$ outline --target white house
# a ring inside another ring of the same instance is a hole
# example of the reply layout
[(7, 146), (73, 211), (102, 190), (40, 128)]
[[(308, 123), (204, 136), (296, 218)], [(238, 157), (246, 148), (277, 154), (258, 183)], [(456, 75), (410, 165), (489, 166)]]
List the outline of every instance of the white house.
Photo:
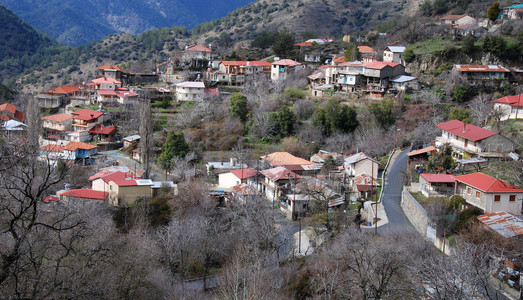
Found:
[(518, 95), (510, 96), (506, 96), (492, 101), (490, 101), (494, 103), (494, 110), (501, 113), (501, 118), (499, 119), (503, 121), (509, 119), (518, 119), (523, 118), (523, 104), (522, 97), (523, 93)]
[(231, 188), (246, 182), (252, 183), (256, 179), (257, 173), (256, 169), (250, 168), (246, 168), (244, 169), (237, 169), (230, 172), (219, 174), (219, 186), (224, 187)]
[(176, 84), (176, 99), (179, 101), (202, 101), (204, 96), (205, 90), (205, 86), (203, 82), (184, 82)]
[(364, 173), (369, 174), (374, 178), (378, 178), (378, 174), (379, 164), (376, 160), (368, 156), (362, 152), (344, 158), (344, 165), (339, 167), (340, 170), (344, 170), (348, 176), (353, 176), (355, 177)]
[(419, 180), (421, 193), (427, 197), (439, 196), (448, 197), (452, 195), (454, 191), (454, 187), (456, 181), (454, 176), (449, 174), (431, 174), (421, 173)]
[(283, 80), (287, 78), (289, 74), (298, 70), (302, 68), (303, 66), (302, 64), (293, 60), (289, 59), (283, 59), (272, 63), (271, 74), (271, 80), (275, 81), (279, 80)]
[(481, 209), (487, 214), (504, 210), (509, 213), (518, 215), (522, 214), (523, 193), (523, 189), (517, 187), (509, 183), (487, 175), (478, 172), (471, 174), (463, 175), (454, 177), (456, 180), (455, 193), (464, 197), (468, 205), (472, 205)]
[(413, 90), (419, 90), (419, 83), (417, 78), (412, 76), (402, 75), (392, 79), (391, 80), (392, 87), (399, 91), (404, 91), (408, 88), (412, 89)]
[(478, 20), (470, 16), (466, 15), (446, 15), (440, 19), (441, 21), (441, 25), (446, 25), (454, 27), (456, 26), (467, 25), (476, 25), (478, 24)]
[(392, 62), (397, 63), (404, 64), (404, 59), (403, 61), (402, 55), (406, 48), (407, 47), (401, 46), (389, 46), (384, 50), (383, 55), (383, 61), (386, 62)]

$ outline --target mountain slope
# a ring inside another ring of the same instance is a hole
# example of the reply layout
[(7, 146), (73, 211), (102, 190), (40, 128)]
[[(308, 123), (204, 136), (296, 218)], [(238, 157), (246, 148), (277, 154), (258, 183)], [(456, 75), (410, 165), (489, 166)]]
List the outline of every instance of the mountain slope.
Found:
[(252, 0), (215, 0), (211, 2), (204, 0), (194, 0), (190, 1), (178, 0), (116, 0), (112, 1), (92, 0), (77, 1), (59, 0), (0, 0), (0, 4), (5, 5), (20, 17), (40, 30), (53, 36), (61, 43), (69, 45), (80, 45), (99, 40), (112, 33), (124, 32), (132, 34), (137, 34), (149, 29), (179, 25), (191, 28), (196, 25), (225, 15), (230, 11), (254, 1)]

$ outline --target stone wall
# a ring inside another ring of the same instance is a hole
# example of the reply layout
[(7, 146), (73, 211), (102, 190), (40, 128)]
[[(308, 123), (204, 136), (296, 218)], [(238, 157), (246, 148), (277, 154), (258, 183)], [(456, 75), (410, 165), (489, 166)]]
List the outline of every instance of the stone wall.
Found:
[(426, 211), (410, 193), (406, 188), (403, 188), (402, 195), (401, 206), (405, 214), (409, 220), (419, 233), (420, 232), (423, 236), (427, 236), (427, 227), (430, 222), (430, 217), (429, 219), (428, 214)]

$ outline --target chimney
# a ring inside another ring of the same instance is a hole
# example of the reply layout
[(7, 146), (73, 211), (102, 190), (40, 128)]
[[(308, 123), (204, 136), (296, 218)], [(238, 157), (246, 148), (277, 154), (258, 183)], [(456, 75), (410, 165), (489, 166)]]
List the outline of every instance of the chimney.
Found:
[(463, 129), (463, 133), (467, 132), (466, 131), (466, 124), (464, 121), (463, 125), (464, 123)]

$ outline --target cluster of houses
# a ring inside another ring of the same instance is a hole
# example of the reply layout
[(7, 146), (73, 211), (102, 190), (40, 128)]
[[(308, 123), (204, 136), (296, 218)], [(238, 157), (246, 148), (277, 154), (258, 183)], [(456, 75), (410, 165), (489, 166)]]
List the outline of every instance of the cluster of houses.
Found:
[[(208, 170), (211, 165), (218, 173), (218, 186), (214, 189), (223, 191), (231, 198), (246, 202), (259, 195), (263, 196), (286, 213), (288, 217), (294, 220), (309, 213), (310, 203), (314, 201), (321, 201), (329, 211), (337, 209), (344, 203), (357, 201), (359, 199), (368, 199), (373, 192), (376, 196), (379, 184), (378, 178), (379, 162), (361, 152), (346, 156), (338, 153), (321, 151), (308, 160), (295, 156), (287, 152), (276, 152), (261, 156), (257, 164), (257, 169), (248, 167), (244, 164), (225, 163), (221, 169), (215, 169), (214, 165), (221, 165), (220, 161), (208, 163)], [(347, 184), (339, 185), (330, 180), (331, 176), (335, 176), (343, 180)], [(330, 165), (329, 175), (321, 175), (320, 171), (324, 170), (326, 165)]]
[[(523, 213), (523, 189), (519, 187), (513, 182), (507, 182), (478, 171), (489, 162), (500, 160), (520, 160), (519, 156), (514, 152), (515, 146), (513, 141), (497, 132), (486, 129), (457, 120), (452, 120), (435, 125), (441, 130), (441, 134), (430, 146), (407, 153), (410, 165), (414, 164), (416, 169), (421, 173), (419, 177), (419, 186), (411, 189), (420, 191), (425, 197), (449, 197), (453, 195), (460, 195), (466, 200), (466, 206), (473, 206), (482, 210), (485, 215), (479, 218), (487, 219), (501, 215), (511, 216), (511, 220), (519, 218)], [(422, 173), (430, 157), (445, 148), (450, 149), (451, 156), (457, 164), (456, 170), (451, 170), (453, 174), (434, 174)], [(506, 100), (507, 96), (492, 102), (510, 105), (512, 102)], [(476, 170), (476, 172), (460, 175), (470, 170)], [(520, 219), (518, 225), (523, 228), (523, 224)], [(517, 234), (523, 234), (523, 230)], [(507, 117), (511, 116), (507, 112)]]

